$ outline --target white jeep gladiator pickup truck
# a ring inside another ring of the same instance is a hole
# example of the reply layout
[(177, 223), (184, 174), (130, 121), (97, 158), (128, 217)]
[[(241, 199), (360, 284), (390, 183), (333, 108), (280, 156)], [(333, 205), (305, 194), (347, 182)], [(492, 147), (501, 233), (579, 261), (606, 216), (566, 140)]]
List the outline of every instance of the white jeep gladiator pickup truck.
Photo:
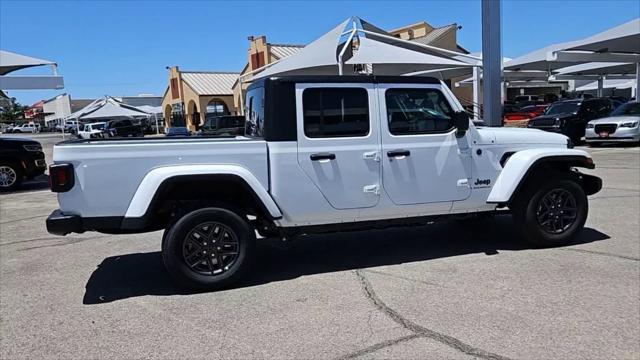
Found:
[(50, 173), (52, 190), (58, 193), (59, 207), (47, 219), (48, 232), (60, 235), (90, 231), (109, 233), (138, 233), (165, 229), (162, 245), (163, 260), (171, 276), (182, 285), (209, 289), (227, 287), (248, 271), (255, 254), (256, 231), (263, 236), (278, 236), (285, 239), (304, 234), (423, 224), (445, 217), (510, 211), (524, 238), (539, 246), (555, 246), (569, 242), (584, 226), (588, 210), (587, 196), (602, 189), (600, 178), (578, 172), (576, 168), (595, 168), (589, 153), (574, 148), (566, 136), (531, 129), (475, 127), (451, 91), (439, 80), (423, 77), (357, 76), (286, 76), (257, 80), (248, 88), (245, 101), (246, 127), (245, 136), (212, 138), (202, 137), (134, 139), (96, 139), (67, 141), (56, 145)]

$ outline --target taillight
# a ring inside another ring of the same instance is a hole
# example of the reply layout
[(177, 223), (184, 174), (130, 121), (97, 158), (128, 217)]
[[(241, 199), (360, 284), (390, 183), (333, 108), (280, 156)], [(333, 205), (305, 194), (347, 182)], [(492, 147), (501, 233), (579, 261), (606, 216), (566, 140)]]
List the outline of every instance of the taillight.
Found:
[(53, 192), (65, 192), (70, 190), (74, 185), (74, 173), (72, 164), (54, 164), (49, 167), (49, 183), (50, 187)]

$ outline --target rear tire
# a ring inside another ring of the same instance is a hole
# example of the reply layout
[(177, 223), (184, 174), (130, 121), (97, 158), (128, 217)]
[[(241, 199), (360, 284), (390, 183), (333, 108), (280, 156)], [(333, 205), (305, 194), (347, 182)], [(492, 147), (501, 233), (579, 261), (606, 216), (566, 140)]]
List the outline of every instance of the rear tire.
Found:
[(211, 290), (221, 289), (229, 286), (240, 280), (249, 269), (254, 257), (256, 237), (255, 233), (249, 224), (244, 218), (229, 210), (221, 208), (203, 208), (191, 212), (180, 218), (163, 236), (162, 253), (164, 264), (170, 275), (178, 284), (192, 288)]
[(517, 198), (512, 207), (514, 222), (526, 240), (533, 245), (540, 247), (550, 247), (566, 245), (571, 242), (584, 226), (588, 213), (588, 201), (585, 192), (577, 181), (568, 174), (566, 176), (558, 175), (544, 182), (531, 182), (528, 186), (542, 184), (538, 187), (533, 187), (530, 191), (526, 191)]

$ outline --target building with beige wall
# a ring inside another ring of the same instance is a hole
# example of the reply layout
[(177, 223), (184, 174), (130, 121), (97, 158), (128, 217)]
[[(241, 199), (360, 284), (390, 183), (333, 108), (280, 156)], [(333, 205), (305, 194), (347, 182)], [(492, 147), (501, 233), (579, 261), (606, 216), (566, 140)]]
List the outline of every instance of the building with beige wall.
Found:
[(169, 69), (169, 84), (162, 98), (162, 107), (166, 127), (179, 126), (185, 126), (191, 130), (197, 130), (204, 122), (208, 116), (227, 115), (236, 115), (241, 113), (234, 103), (232, 86), (238, 78), (239, 73), (227, 72), (182, 71), (175, 65)]
[(266, 36), (248, 36), (249, 45), (247, 51), (247, 62), (243, 68), (238, 79), (233, 86), (233, 91), (234, 105), (239, 109), (243, 108), (244, 95), (249, 84), (246, 80), (250, 79), (253, 72), (265, 66), (297, 53), (305, 45), (276, 44), (267, 42)]

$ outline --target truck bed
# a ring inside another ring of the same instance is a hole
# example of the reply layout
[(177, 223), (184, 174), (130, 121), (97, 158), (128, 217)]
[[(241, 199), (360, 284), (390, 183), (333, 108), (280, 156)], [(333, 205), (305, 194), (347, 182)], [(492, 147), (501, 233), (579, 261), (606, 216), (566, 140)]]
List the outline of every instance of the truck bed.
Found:
[(241, 137), (178, 137), (174, 138), (158, 137), (141, 138), (74, 140), (55, 144), (53, 157), (54, 163), (70, 163), (74, 165), (75, 185), (70, 191), (58, 196), (61, 210), (65, 213), (80, 215), (86, 217), (122, 216), (126, 213), (129, 203), (142, 180), (150, 170), (164, 166), (192, 164), (233, 164), (242, 166), (254, 174), (264, 187), (268, 189), (269, 184), (268, 173), (267, 145), (265, 141)]

